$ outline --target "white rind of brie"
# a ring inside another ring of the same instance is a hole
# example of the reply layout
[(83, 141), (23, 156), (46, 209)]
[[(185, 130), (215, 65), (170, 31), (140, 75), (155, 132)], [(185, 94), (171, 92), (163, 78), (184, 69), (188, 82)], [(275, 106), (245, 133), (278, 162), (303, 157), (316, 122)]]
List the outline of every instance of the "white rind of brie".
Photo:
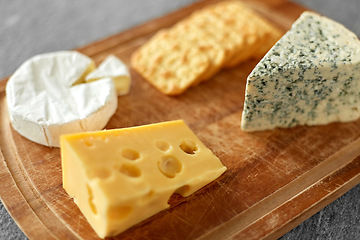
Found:
[(110, 78), (106, 78), (93, 82), (85, 83), (84, 77), (96, 67), (92, 59), (76, 51), (59, 51), (35, 56), (24, 62), (9, 79), (6, 88), (6, 96), (10, 120), (14, 129), (23, 136), (31, 140), (40, 144), (52, 147), (60, 147), (59, 139), (60, 135), (70, 133), (99, 130), (103, 129), (117, 109), (117, 99), (116, 90), (113, 82)]
[(94, 81), (98, 80), (102, 78), (112, 78), (115, 84), (117, 91), (118, 95), (125, 95), (129, 92), (131, 83), (131, 77), (127, 67), (121, 60), (114, 55), (109, 55), (99, 66), (99, 67), (87, 75), (86, 74), (85, 81), (87, 82)]

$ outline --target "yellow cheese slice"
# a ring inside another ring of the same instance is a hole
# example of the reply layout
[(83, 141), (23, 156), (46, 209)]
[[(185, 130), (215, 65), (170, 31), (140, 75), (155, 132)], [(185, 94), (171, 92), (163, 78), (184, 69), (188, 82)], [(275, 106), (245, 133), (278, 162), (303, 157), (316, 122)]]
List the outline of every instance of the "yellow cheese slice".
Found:
[(185, 197), (201, 188), (221, 175), (227, 169), (220, 161), (195, 135), (182, 120), (178, 120), (136, 127), (65, 135), (61, 135), (61, 148), (63, 179), (63, 187), (74, 200), (97, 234), (101, 237), (114, 236), (147, 218), (168, 207), (168, 201), (173, 193), (178, 193)]

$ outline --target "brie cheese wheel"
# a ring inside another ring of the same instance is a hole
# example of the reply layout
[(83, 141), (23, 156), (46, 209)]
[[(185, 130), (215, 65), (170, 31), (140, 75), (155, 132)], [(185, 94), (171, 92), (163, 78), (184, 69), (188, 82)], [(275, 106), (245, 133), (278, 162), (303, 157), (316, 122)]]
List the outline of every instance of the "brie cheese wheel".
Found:
[(124, 95), (128, 93), (130, 89), (131, 79), (130, 74), (127, 67), (120, 59), (113, 55), (109, 55), (99, 66), (97, 69), (88, 74), (85, 78), (86, 82), (94, 81), (102, 78), (106, 78), (108, 77), (112, 78), (116, 87), (118, 95)]
[(6, 96), (10, 120), (14, 129), (23, 136), (31, 140), (40, 144), (52, 147), (59, 147), (59, 137), (63, 134), (88, 131), (100, 130), (104, 128), (111, 117), (115, 112), (117, 108), (117, 97), (115, 87), (113, 81), (109, 78), (99, 80), (94, 82), (85, 83), (84, 77), (96, 67), (92, 59), (76, 51), (61, 51), (34, 56), (22, 64), (9, 79), (6, 88)]

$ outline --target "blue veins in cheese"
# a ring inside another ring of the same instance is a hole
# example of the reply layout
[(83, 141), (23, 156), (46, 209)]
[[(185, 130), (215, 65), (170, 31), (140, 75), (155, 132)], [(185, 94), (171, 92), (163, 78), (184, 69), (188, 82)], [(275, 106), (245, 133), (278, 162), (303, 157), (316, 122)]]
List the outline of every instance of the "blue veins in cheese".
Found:
[(323, 16), (310, 12), (304, 12), (291, 28), (269, 51), (248, 76), (245, 95), (245, 99), (241, 125), (242, 131), (257, 131), (277, 128), (286, 128), (301, 125), (320, 125), (335, 122), (346, 122), (358, 119), (360, 115), (360, 42), (356, 35), (340, 24)]

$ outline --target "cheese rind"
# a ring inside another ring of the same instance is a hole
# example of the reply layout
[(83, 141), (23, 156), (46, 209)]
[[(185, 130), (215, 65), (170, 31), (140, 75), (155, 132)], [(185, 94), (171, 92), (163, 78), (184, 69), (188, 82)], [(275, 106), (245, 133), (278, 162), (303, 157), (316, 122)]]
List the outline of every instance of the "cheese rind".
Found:
[(205, 146), (201, 142), (182, 120), (137, 127), (66, 135), (61, 136), (61, 149), (63, 176), (63, 187), (75, 201), (86, 218), (100, 237), (113, 236), (168, 207), (168, 200), (175, 191), (185, 197), (196, 191), (221, 175), (226, 169), (215, 155)]
[(125, 95), (129, 92), (131, 83), (131, 77), (127, 67), (121, 60), (114, 55), (109, 55), (99, 66), (99, 67), (86, 75), (85, 80), (86, 82), (95, 81), (104, 78), (112, 78), (116, 87), (118, 95)]
[(360, 115), (360, 82), (360, 43), (355, 34), (339, 24), (327, 18), (311, 12), (304, 12), (293, 25), (291, 29), (280, 39), (258, 64), (248, 77), (245, 95), (245, 100), (241, 126), (243, 131), (254, 131), (270, 129), (278, 127), (286, 128), (298, 125), (317, 125), (340, 121), (344, 122), (356, 120)]
[(82, 54), (74, 51), (63, 51), (38, 55), (29, 59), (21, 65), (9, 79), (6, 88), (6, 96), (10, 120), (14, 129), (23, 136), (37, 143), (52, 147), (59, 147), (60, 143), (59, 135), (63, 134), (86, 131), (100, 130), (105, 126), (117, 108), (117, 98), (113, 81), (110, 79), (104, 79), (98, 82), (83, 84), (85, 75), (95, 68), (93, 60)]

